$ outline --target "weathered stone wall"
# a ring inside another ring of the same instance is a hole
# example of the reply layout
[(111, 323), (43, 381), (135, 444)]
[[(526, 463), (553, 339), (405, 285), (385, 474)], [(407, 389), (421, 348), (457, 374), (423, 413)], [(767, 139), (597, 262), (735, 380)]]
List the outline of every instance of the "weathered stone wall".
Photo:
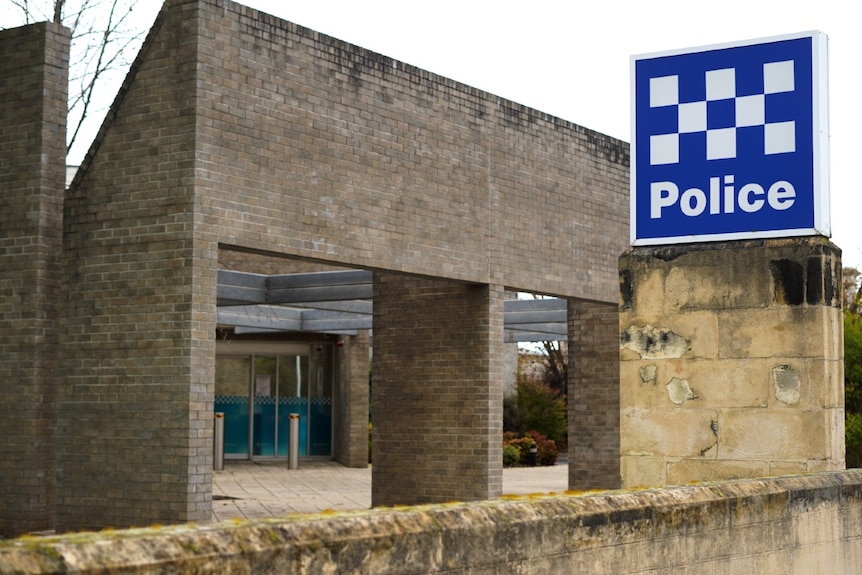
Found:
[(686, 482), (844, 469), (843, 350), (840, 250), (821, 237), (631, 249), (620, 260), (621, 288), (621, 462), (624, 486), (681, 485)]
[(62, 207), (63, 203), (67, 81), (69, 31), (57, 25), (43, 23), (0, 32), (0, 208), (0, 418), (0, 536), (44, 527), (53, 521), (54, 483), (56, 475), (54, 438), (56, 427), (57, 396), (60, 384), (57, 362)]
[(215, 573), (222, 575), (253, 573), (312, 575), (327, 573), (422, 574), (512, 574), (588, 573), (592, 575), (742, 573), (765, 575), (855, 575), (862, 563), (862, 470), (835, 473), (584, 496), (519, 497), (512, 500), (288, 518), (255, 523), (225, 524), (208, 527), (181, 527), (37, 538), (0, 543), (0, 567), (24, 575), (73, 572), (78, 574)]

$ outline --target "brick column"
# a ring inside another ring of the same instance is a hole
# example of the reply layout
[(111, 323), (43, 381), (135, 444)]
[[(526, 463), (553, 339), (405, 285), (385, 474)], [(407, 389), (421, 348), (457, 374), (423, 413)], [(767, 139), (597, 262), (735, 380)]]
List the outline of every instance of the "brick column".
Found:
[(334, 439), (334, 459), (347, 467), (368, 467), (368, 431), (367, 433), (369, 406), (369, 332), (363, 329), (355, 336), (342, 338), (342, 345), (336, 349), (337, 373), (336, 409)]
[(62, 214), (66, 151), (65, 138), (69, 32), (58, 25), (42, 23), (0, 32), (0, 172), (0, 352), (0, 537), (36, 530), (52, 528), (56, 469), (54, 444), (58, 386), (57, 358)]
[(197, 3), (177, 4), (159, 16), (78, 176), (65, 198), (61, 362), (64, 381), (58, 421), (57, 527), (61, 530), (212, 520), (211, 492), (217, 272), (217, 244), (196, 166), (197, 118), (194, 104), (197, 91), (197, 43), (178, 41), (198, 25)]
[(621, 417), (622, 470), (624, 486), (654, 486), (840, 469), (844, 468), (843, 358), (840, 250), (822, 238), (783, 239), (633, 248), (620, 257), (622, 296), (621, 329)]
[(568, 306), (569, 359), (568, 406), (568, 441), (569, 489), (619, 488), (620, 484), (619, 433), (619, 314), (617, 305), (584, 301), (570, 300)]
[(499, 286), (459, 284), (422, 278), (376, 273), (374, 283), (373, 448), (372, 501), (374, 506), (486, 499), (498, 496), (502, 489), (502, 413), (503, 289)]

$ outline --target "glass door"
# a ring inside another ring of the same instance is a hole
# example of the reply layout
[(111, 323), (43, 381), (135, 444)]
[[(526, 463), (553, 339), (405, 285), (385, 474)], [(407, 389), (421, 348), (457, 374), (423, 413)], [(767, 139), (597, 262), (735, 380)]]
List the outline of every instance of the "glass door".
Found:
[(310, 355), (309, 366), (308, 417), (308, 433), (309, 437), (308, 454), (314, 456), (326, 456), (332, 454), (332, 395), (333, 361), (332, 346), (325, 345), (313, 347)]
[(308, 404), (308, 355), (287, 355), (278, 357), (279, 372), (278, 385), (278, 455), (284, 457), (288, 456), (290, 439), (289, 434), (289, 418), (291, 413), (299, 414), (299, 433), (298, 444), (300, 456), (307, 456)]
[(254, 370), (252, 382), (253, 422), (251, 434), (254, 456), (274, 456), (276, 452), (277, 414), (277, 403), (278, 395), (275, 383), (277, 379), (277, 362), (275, 357), (261, 356), (255, 356), (253, 360)]
[(306, 346), (292, 344), (288, 353), (279, 353), (270, 343), (263, 353), (236, 354), (241, 349), (253, 350), (248, 346), (233, 342), (230, 354), (217, 355), (216, 367), (215, 412), (225, 412), (225, 457), (233, 459), (285, 458), (289, 455), (290, 437), (290, 414), (299, 414), (298, 456), (330, 456), (332, 452), (332, 402), (333, 354), (331, 345)]
[(224, 430), (224, 452), (225, 458), (239, 459), (248, 459), (249, 455), (250, 406), (249, 383), (251, 372), (251, 357), (241, 356), (218, 356), (216, 362), (215, 401), (214, 406), (215, 412), (221, 412), (225, 414)]

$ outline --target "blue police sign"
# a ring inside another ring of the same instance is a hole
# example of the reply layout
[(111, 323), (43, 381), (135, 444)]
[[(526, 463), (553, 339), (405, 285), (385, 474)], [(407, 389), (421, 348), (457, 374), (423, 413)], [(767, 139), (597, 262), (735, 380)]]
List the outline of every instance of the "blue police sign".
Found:
[(647, 245), (809, 235), (829, 235), (828, 150), (828, 122), (826, 82), (826, 36), (818, 31), (772, 38), (632, 57), (632, 109), (631, 228), (633, 245)]

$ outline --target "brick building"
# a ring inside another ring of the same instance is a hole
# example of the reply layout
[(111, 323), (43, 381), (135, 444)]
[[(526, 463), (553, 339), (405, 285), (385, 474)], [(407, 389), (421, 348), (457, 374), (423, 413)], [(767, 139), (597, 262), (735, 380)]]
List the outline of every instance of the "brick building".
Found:
[[(336, 269), (370, 274), (374, 346), (374, 458), (372, 500), (379, 505), (490, 498), (500, 493), (505, 289), (549, 294), (565, 300), (570, 360), (570, 486), (611, 487), (619, 485), (618, 257), (628, 244), (628, 144), (226, 0), (172, 0), (165, 4), (74, 181), (64, 193), (64, 145), (68, 31), (48, 23), (0, 32), (0, 167), (0, 383), (6, 400), (0, 408), (0, 535), (54, 527), (59, 530), (211, 519), (214, 407), (247, 383), (248, 401), (262, 405), (299, 397), (308, 417), (331, 418), (329, 447), (306, 437), (305, 445), (353, 466), (362, 462), (367, 417), (367, 331), (343, 335), (302, 332), (241, 336), (218, 318), (230, 271), (264, 279), (264, 298), (278, 287), (272, 277)], [(258, 428), (247, 413), (249, 434), (271, 434), (272, 443), (247, 441), (245, 449), (283, 455), (284, 436)], [(309, 373), (319, 374), (325, 402), (314, 408)]]

